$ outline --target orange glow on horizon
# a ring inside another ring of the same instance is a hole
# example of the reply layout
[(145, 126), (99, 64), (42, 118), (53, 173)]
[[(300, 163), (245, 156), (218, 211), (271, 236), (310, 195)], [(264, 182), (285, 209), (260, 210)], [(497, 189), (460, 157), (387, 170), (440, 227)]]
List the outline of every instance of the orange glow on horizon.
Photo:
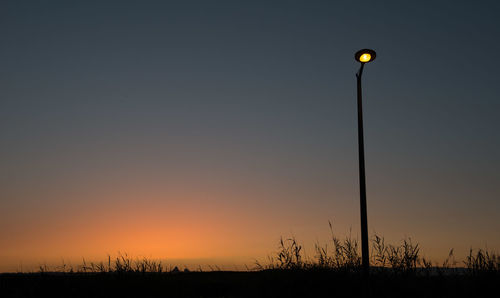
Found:
[[(34, 214), (27, 214), (24, 221), (13, 227), (9, 241), (2, 241), (3, 250), (0, 259), (3, 263), (0, 271), (11, 270), (12, 266), (4, 267), (12, 259), (28, 259), (42, 264), (47, 260), (57, 263), (63, 259), (79, 264), (83, 258), (90, 260), (102, 260), (107, 253), (112, 256), (121, 252), (133, 256), (145, 256), (149, 258), (169, 260), (210, 259), (223, 259), (228, 261), (246, 256), (260, 255), (268, 251), (256, 240), (260, 232), (264, 236), (268, 222), (255, 220), (248, 216), (242, 216), (241, 211), (209, 197), (205, 194), (177, 194), (178, 200), (169, 199), (160, 193), (146, 192), (139, 196), (147, 199), (137, 200), (138, 194), (119, 192), (114, 194), (121, 203), (101, 206), (96, 210), (88, 208), (68, 209), (62, 206), (49, 218)], [(91, 202), (97, 199), (78, 199)], [(228, 225), (228, 221), (237, 224)], [(109, 200), (110, 194), (105, 193)]]
[[(191, 268), (208, 264), (221, 266), (227, 263), (229, 269), (234, 270), (233, 265), (252, 266), (256, 258), (266, 262), (266, 257), (276, 252), (280, 236), (296, 236), (309, 257), (314, 256), (314, 242), (327, 243), (330, 239), (327, 221), (333, 218), (335, 234), (342, 238), (351, 227), (357, 232), (357, 226), (350, 226), (358, 210), (356, 202), (352, 200), (352, 205), (339, 205), (337, 210), (320, 204), (310, 204), (306, 199), (294, 201), (279, 192), (265, 194), (248, 191), (244, 194), (229, 190), (219, 191), (215, 188), (192, 191), (154, 188), (139, 188), (133, 192), (129, 189), (103, 191), (99, 190), (92, 193), (60, 193), (61, 197), (67, 198), (44, 212), (32, 205), (21, 217), (0, 216), (0, 225), (10, 227), (0, 231), (0, 272), (21, 270), (38, 270), (38, 265), (46, 263), (50, 266), (59, 266), (63, 260), (74, 266), (80, 265), (83, 257), (88, 261), (104, 261), (108, 254), (112, 257), (124, 252), (132, 257), (144, 257), (159, 260), (164, 264), (190, 264)], [(397, 243), (403, 235), (401, 231), (394, 232), (391, 221), (385, 218), (373, 219), (373, 226), (379, 226), (390, 243)], [(425, 251), (433, 258), (439, 259), (449, 253), (449, 245), (444, 245), (438, 249)], [(263, 200), (257, 205), (253, 197), (258, 197)], [(424, 241), (421, 234), (414, 238)], [(423, 242), (422, 247), (427, 248), (427, 242)], [(433, 242), (440, 242), (438, 237)], [(344, 200), (351, 202), (350, 197)]]

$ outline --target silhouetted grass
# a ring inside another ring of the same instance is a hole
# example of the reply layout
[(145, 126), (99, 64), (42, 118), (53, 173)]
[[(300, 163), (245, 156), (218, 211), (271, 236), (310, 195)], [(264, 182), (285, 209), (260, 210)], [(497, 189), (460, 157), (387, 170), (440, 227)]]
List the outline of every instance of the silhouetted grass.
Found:
[(350, 235), (342, 239), (336, 237), (330, 223), (331, 239), (326, 245), (315, 244), (313, 257), (306, 256), (302, 245), (293, 237), (280, 239), (277, 252), (269, 256), (266, 264), (256, 262), (256, 267), (243, 272), (221, 271), (218, 267), (207, 272), (186, 270), (182, 272), (176, 267), (168, 266), (159, 261), (146, 258), (134, 258), (120, 253), (115, 257), (108, 256), (106, 262), (87, 262), (84, 258), (83, 263), (75, 267), (64, 264), (53, 268), (43, 265), (35, 273), (0, 274), (0, 297), (211, 297), (486, 297), (500, 285), (500, 257), (497, 253), (481, 249), (471, 250), (462, 263), (456, 262), (453, 249), (446, 260), (440, 264), (421, 257), (419, 244), (408, 238), (397, 244), (386, 243), (383, 237), (375, 234), (371, 240), (371, 271), (368, 279), (362, 274), (359, 241)]
[[(487, 273), (496, 274), (500, 273), (500, 257), (497, 253), (481, 249), (475, 250), (471, 249), (462, 264), (455, 261), (454, 250), (451, 249), (447, 259), (441, 264), (420, 256), (420, 246), (410, 238), (406, 238), (397, 244), (387, 244), (383, 236), (375, 234), (371, 240), (370, 261), (372, 268), (372, 273), (382, 272), (396, 274), (438, 274), (460, 272), (460, 274), (483, 274)], [(332, 270), (340, 272), (356, 272), (361, 271), (361, 261), (360, 246), (357, 239), (349, 235), (342, 240), (333, 234), (333, 224), (329, 223), (331, 234), (331, 241), (326, 245), (315, 244), (315, 254), (311, 259), (303, 253), (302, 245), (293, 237), (286, 239), (280, 238), (278, 251), (268, 258), (267, 265), (256, 261), (257, 270), (274, 269), (299, 269), (303, 270), (320, 269)]]

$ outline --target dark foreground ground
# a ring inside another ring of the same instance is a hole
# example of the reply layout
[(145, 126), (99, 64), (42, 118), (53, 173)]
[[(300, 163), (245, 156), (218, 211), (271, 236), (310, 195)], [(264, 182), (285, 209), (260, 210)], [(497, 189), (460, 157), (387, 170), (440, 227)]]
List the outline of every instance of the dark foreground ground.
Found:
[(367, 286), (363, 286), (365, 280), (358, 274), (332, 271), (308, 270), (266, 270), (253, 272), (228, 272), (148, 273), (42, 273), (20, 274), (0, 274), (0, 297), (173, 297), (500, 297), (500, 274), (471, 275), (455, 274), (448, 275), (420, 276), (409, 274), (393, 274), (379, 273), (371, 275)]

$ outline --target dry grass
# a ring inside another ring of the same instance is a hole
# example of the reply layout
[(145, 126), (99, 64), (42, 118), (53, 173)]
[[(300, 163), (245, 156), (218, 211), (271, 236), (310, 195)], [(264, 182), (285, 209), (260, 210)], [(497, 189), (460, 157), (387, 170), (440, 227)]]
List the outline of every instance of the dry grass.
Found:
[[(462, 263), (456, 262), (453, 249), (451, 249), (448, 257), (441, 265), (420, 256), (420, 246), (410, 238), (406, 238), (397, 244), (388, 244), (383, 237), (375, 234), (371, 240), (370, 260), (373, 273), (412, 274), (416, 273), (425, 275), (451, 273), (460, 264), (466, 270), (460, 270), (461, 274), (465, 273), (473, 275), (484, 274), (500, 274), (500, 255), (492, 251), (481, 249), (476, 250), (470, 249), (469, 254)], [(331, 270), (339, 272), (348, 272), (355, 273), (361, 271), (361, 258), (359, 240), (352, 237), (351, 232), (343, 239), (338, 238), (333, 231), (333, 225), (329, 223), (331, 238), (327, 244), (323, 245), (316, 243), (314, 249), (316, 254), (311, 258), (305, 255), (303, 247), (295, 237), (285, 238), (280, 238), (278, 249), (273, 255), (269, 256), (266, 264), (256, 262), (256, 267), (251, 269), (247, 267), (247, 271), (272, 270)], [(108, 255), (106, 262), (87, 262), (84, 258), (81, 265), (75, 267), (64, 264), (51, 268), (44, 264), (39, 266), (39, 273), (53, 272), (70, 273), (152, 273), (179, 272), (178, 267), (166, 266), (160, 261), (146, 258), (133, 258), (126, 254), (119, 253), (115, 258)], [(217, 266), (214, 270), (211, 266), (212, 271), (222, 271)]]
[(463, 263), (456, 262), (453, 249), (446, 260), (440, 264), (434, 263), (422, 257), (419, 244), (407, 238), (396, 244), (387, 243), (383, 237), (375, 234), (371, 240), (371, 269), (369, 279), (362, 272), (359, 240), (350, 234), (342, 239), (336, 236), (330, 223), (331, 239), (324, 245), (316, 244), (313, 257), (308, 257), (299, 241), (294, 237), (280, 239), (276, 253), (270, 255), (266, 264), (257, 263), (257, 267), (243, 272), (222, 271), (217, 267), (207, 272), (192, 271), (182, 274), (176, 267), (166, 266), (160, 261), (143, 258), (133, 258), (126, 254), (119, 254), (115, 257), (108, 256), (105, 262), (88, 262), (84, 259), (82, 264), (74, 267), (66, 264), (50, 268), (46, 265), (41, 265), (37, 274), (0, 274), (0, 292), (3, 297), (197, 297), (325, 297), (325, 293), (331, 294), (326, 296), (345, 297), (489, 297), (490, 293), (497, 291), (497, 285), (500, 280), (500, 255), (484, 249), (471, 250)]
[(57, 272), (62, 273), (161, 273), (174, 271), (171, 267), (163, 265), (161, 261), (153, 260), (144, 257), (140, 258), (133, 258), (125, 253), (118, 253), (117, 257), (111, 257), (109, 254), (106, 262), (87, 262), (84, 257), (81, 264), (74, 267), (64, 263), (60, 266), (50, 267), (45, 264), (39, 266), (39, 273)]
[(470, 248), (469, 254), (464, 262), (466, 266), (470, 273), (474, 274), (487, 273), (500, 273), (500, 255), (494, 252), (490, 252), (486, 250), (480, 249), (475, 252)]
[[(321, 269), (333, 270), (341, 272), (361, 272), (361, 258), (359, 241), (350, 234), (342, 240), (333, 234), (333, 224), (329, 223), (331, 234), (331, 241), (325, 245), (315, 244), (315, 254), (311, 259), (304, 254), (302, 245), (293, 237), (284, 240), (280, 239), (278, 250), (275, 254), (269, 257), (267, 264), (256, 262), (256, 270), (277, 269), (298, 269), (302, 270)], [(447, 258), (442, 264), (434, 263), (420, 255), (420, 246), (410, 238), (406, 238), (397, 244), (387, 244), (384, 237), (375, 234), (371, 240), (370, 260), (372, 272), (380, 272), (398, 274), (411, 274), (416, 273), (425, 275), (450, 273), (458, 273), (458, 263), (455, 259), (454, 252), (452, 248)], [(460, 273), (476, 274), (487, 273), (500, 274), (500, 255), (494, 252), (481, 249), (476, 251), (471, 249), (464, 262), (466, 271), (461, 269)]]

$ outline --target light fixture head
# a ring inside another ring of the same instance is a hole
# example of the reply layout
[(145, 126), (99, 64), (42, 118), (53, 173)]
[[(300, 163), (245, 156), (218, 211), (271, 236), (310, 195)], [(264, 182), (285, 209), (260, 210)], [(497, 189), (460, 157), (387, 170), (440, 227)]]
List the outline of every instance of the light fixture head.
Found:
[(363, 49), (356, 52), (355, 57), (356, 61), (360, 62), (361, 63), (367, 63), (372, 61), (375, 60), (376, 56), (376, 52), (374, 50), (368, 49)]

